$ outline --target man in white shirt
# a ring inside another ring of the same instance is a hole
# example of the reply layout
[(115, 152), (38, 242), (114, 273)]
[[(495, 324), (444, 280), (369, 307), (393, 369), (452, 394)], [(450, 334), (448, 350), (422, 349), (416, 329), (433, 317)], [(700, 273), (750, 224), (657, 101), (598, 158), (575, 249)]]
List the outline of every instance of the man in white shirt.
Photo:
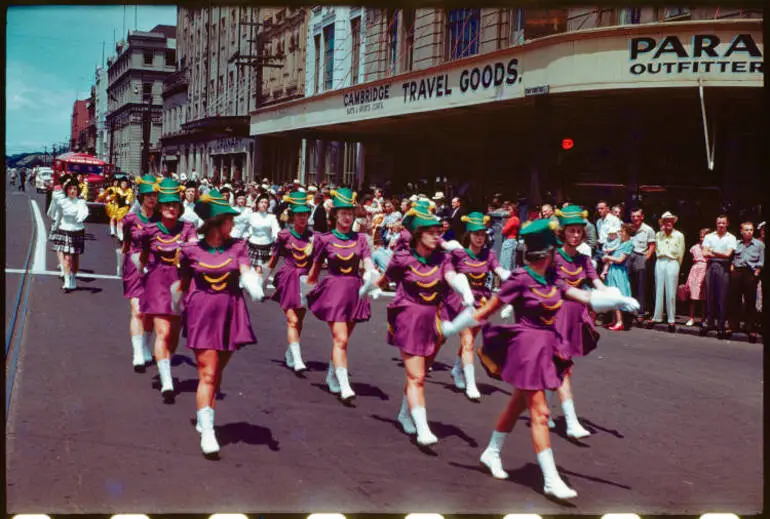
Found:
[(644, 214), (642, 208), (637, 208), (631, 211), (631, 222), (634, 227), (634, 234), (630, 237), (633, 244), (633, 251), (629, 258), (627, 265), (633, 297), (637, 299), (640, 305), (639, 316), (645, 316), (648, 312), (648, 286), (650, 262), (655, 253), (656, 247), (656, 236), (654, 230), (644, 222)]
[(700, 334), (705, 335), (713, 328), (714, 320), (717, 319), (718, 335), (720, 339), (726, 338), (725, 328), (727, 313), (727, 306), (731, 260), (737, 245), (736, 237), (727, 231), (729, 222), (726, 215), (719, 215), (716, 220), (716, 231), (706, 235), (702, 244), (703, 254), (707, 261), (707, 269), (705, 281), (706, 298), (706, 314)]
[(675, 332), (676, 289), (677, 290), (680, 267), (684, 257), (685, 247), (684, 235), (673, 227), (679, 219), (667, 210), (662, 216), (660, 222), (662, 230), (656, 234), (656, 245), (655, 250), (657, 257), (655, 265), (655, 306), (653, 318), (649, 324), (662, 322), (664, 300), (669, 332)]

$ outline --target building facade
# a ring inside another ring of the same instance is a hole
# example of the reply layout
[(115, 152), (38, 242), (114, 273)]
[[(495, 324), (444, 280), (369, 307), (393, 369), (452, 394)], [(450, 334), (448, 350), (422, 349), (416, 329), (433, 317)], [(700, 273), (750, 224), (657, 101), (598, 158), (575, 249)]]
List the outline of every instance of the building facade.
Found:
[(187, 107), (188, 96), (187, 89), (189, 82), (189, 70), (179, 70), (171, 75), (165, 80), (162, 94), (163, 102), (162, 128), (161, 135), (161, 154), (162, 170), (169, 175), (176, 172), (185, 173), (185, 179), (189, 175), (180, 169), (180, 157), (185, 153), (186, 133), (181, 126), (186, 123), (188, 114)]
[(308, 57), (308, 84), (313, 93), (304, 99), (256, 110), (251, 117), (251, 135), (361, 143), (363, 185), (377, 184), (400, 193), (412, 182), (422, 192), (437, 190), (461, 195), (482, 209), (491, 192), (537, 204), (550, 199), (570, 199), (591, 205), (600, 198), (647, 207), (650, 215), (660, 214), (662, 206), (687, 214), (725, 205), (748, 207), (757, 204), (758, 153), (762, 122), (758, 109), (763, 89), (763, 43), (761, 10), (700, 8), (460, 9), (366, 9), (363, 40), (364, 83), (328, 91), (320, 89), (328, 63), (315, 53), (317, 28), (312, 21)]
[(176, 70), (176, 29), (172, 26), (158, 25), (149, 32), (130, 31), (125, 42), (121, 41), (116, 46), (116, 55), (108, 60), (108, 84), (107, 88), (108, 104), (108, 114), (106, 118), (106, 129), (109, 133), (109, 161), (122, 171), (133, 174), (160, 173), (160, 144), (163, 104), (162, 100), (163, 84), (166, 78)]
[(95, 145), (95, 155), (100, 159), (109, 163), (108, 151), (109, 137), (109, 133), (106, 128), (107, 100), (107, 74), (105, 68), (97, 67), (95, 75), (94, 93), (95, 109), (95, 124), (96, 128)]
[(71, 121), (70, 151), (85, 151), (85, 137), (83, 133), (88, 128), (88, 100), (76, 100), (73, 105), (73, 109)]

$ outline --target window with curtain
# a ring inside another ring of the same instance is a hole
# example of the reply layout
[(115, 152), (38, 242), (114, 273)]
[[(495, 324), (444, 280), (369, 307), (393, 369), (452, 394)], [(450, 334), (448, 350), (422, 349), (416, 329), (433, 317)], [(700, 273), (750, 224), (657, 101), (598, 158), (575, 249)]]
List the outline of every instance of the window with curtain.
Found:
[(413, 67), (414, 33), (415, 29), (416, 9), (404, 9), (403, 12), (404, 45), (402, 64), (402, 71), (411, 71)]
[(446, 15), (445, 59), (449, 60), (453, 60), (477, 54), (479, 50), (480, 30), (480, 8), (474, 9), (457, 9), (449, 10)]
[(641, 8), (631, 7), (623, 7), (620, 11), (619, 21), (620, 25), (624, 25), (639, 24), (641, 15)]
[(352, 53), (351, 66), (351, 84), (354, 85), (359, 83), (360, 54), (361, 48), (361, 18), (358, 17), (351, 20)]
[(321, 38), (319, 34), (314, 37), (314, 47), (315, 51), (314, 62), (314, 93), (318, 93), (320, 88), (321, 72), (321, 63), (320, 59), (321, 53)]
[(333, 85), (334, 57), (334, 24), (332, 23), (323, 29), (325, 54), (324, 59), (324, 90), (328, 90), (332, 89)]
[(394, 73), (398, 54), (398, 10), (390, 8), (386, 12), (386, 20), (387, 47), (386, 68), (386, 72)]

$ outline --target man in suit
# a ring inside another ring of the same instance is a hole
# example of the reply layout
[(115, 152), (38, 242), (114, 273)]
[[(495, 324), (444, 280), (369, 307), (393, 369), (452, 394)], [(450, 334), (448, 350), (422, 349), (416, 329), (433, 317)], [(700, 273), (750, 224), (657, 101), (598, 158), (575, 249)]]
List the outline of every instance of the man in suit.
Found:
[(463, 236), (465, 231), (465, 225), (461, 219), (467, 212), (462, 199), (458, 197), (454, 197), (451, 202), (452, 210), (450, 218), (450, 224), (454, 234), (459, 237)]
[(319, 193), (315, 199), (315, 206), (311, 214), (310, 219), (313, 231), (319, 233), (324, 233), (329, 232), (328, 215), (329, 210), (327, 208), (327, 201), (331, 202), (331, 199), (325, 200)]

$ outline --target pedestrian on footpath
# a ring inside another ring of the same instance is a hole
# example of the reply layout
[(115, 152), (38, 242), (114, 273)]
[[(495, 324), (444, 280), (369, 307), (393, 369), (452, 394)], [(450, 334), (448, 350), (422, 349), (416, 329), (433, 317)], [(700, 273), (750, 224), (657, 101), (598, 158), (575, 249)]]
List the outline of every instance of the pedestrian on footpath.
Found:
[(271, 299), (278, 302), (286, 316), (288, 348), (285, 354), (286, 366), (300, 374), (307, 369), (302, 359), (300, 341), (306, 309), (303, 303), (300, 290), (300, 277), (308, 275), (312, 260), (314, 235), (308, 226), (310, 210), (308, 202), (313, 196), (297, 191), (285, 196), (284, 201), (288, 202), (291, 225), (279, 232), (268, 264), (262, 268), (262, 277), (265, 288), (279, 260), (283, 258), (283, 265), (276, 273), (273, 282), (275, 289)]
[(78, 197), (79, 190), (76, 180), (70, 177), (63, 183), (62, 190), (65, 196), (59, 196), (52, 202), (56, 204), (57, 232), (53, 246), (54, 250), (62, 253), (62, 262), (64, 278), (63, 290), (67, 293), (77, 288), (76, 281), (76, 276), (79, 269), (79, 255), (84, 254), (85, 238), (85, 228), (84, 223), (89, 214), (88, 206), (84, 200)]
[(654, 324), (662, 322), (664, 305), (667, 317), (668, 331), (672, 333), (676, 332), (676, 294), (681, 264), (684, 258), (685, 246), (685, 236), (673, 227), (679, 219), (668, 210), (662, 216), (660, 220), (661, 231), (656, 233), (656, 246), (655, 251), (657, 258), (655, 265), (655, 301), (654, 314), (647, 327), (652, 328)]
[(716, 230), (705, 237), (702, 245), (704, 256), (707, 260), (707, 269), (705, 282), (706, 294), (706, 315), (700, 331), (700, 336), (705, 336), (714, 326), (715, 319), (718, 327), (718, 339), (726, 339), (726, 329), (728, 294), (730, 278), (730, 267), (733, 255), (737, 246), (737, 241), (735, 236), (727, 231), (729, 223), (727, 215), (719, 215), (716, 220)]
[(732, 332), (739, 330), (740, 322), (744, 323), (745, 331), (751, 343), (756, 343), (757, 335), (754, 329), (756, 318), (756, 302), (757, 286), (764, 266), (765, 244), (754, 237), (754, 228), (753, 223), (748, 221), (741, 224), (741, 241), (737, 243), (730, 270), (731, 326), (726, 335), (728, 339)]
[[(475, 299), (470, 285), (464, 274), (458, 274), (451, 265), (451, 258), (441, 252), (439, 245), (441, 237), (441, 221), (423, 206), (416, 205), (408, 212), (412, 238), (410, 249), (396, 252), (378, 284), (380, 289), (388, 287), (389, 281), (397, 284), (397, 293), (387, 309), (388, 321), (387, 343), (400, 349), (406, 372), (406, 381), (402, 403), (398, 418), (404, 432), (410, 435), (416, 433), (418, 445), (426, 446), (438, 443), (438, 438), (431, 432), (427, 419), (424, 385), (427, 370), (434, 360), (444, 340), (440, 328), (443, 303), (450, 287), (460, 294), (461, 305), (473, 306)], [(378, 291), (373, 291), (370, 297), (377, 297)]]
[(214, 430), (216, 394), (221, 386), (224, 370), (234, 352), (247, 345), (256, 344), (257, 340), (250, 323), (250, 318), (241, 288), (245, 289), (253, 300), (263, 299), (262, 281), (256, 272), (251, 268), (246, 243), (232, 238), (233, 219), (238, 213), (218, 190), (212, 189), (201, 196), (194, 210), (204, 222), (199, 231), (203, 237), (200, 241), (183, 245), (180, 254), (180, 280), (173, 282), (170, 289), (173, 312), (181, 312), (183, 304), (182, 327), (188, 346), (194, 352), (199, 378), (196, 396), (197, 418), (196, 430), (201, 434), (200, 446), (204, 456), (216, 455), (220, 449)]
[(161, 385), (161, 395), (166, 403), (174, 403), (175, 397), (173, 381), (171, 374), (171, 360), (178, 344), (181, 325), (181, 317), (173, 311), (171, 306), (170, 289), (171, 284), (179, 279), (179, 259), (181, 248), (184, 244), (197, 242), (198, 238), (193, 224), (179, 220), (181, 212), (181, 201), (180, 192), (185, 189), (176, 181), (170, 178), (164, 178), (158, 185), (158, 200), (160, 220), (143, 228), (141, 253), (135, 253), (131, 258), (141, 277), (146, 267), (147, 272), (144, 276), (144, 290), (140, 298), (140, 312), (146, 319), (151, 320), (155, 332), (154, 355), (158, 369)]
[[(462, 274), (470, 284), (474, 308), (481, 308), (491, 297), (492, 292), (489, 287), (488, 278), (497, 275), (501, 281), (507, 280), (511, 273), (500, 265), (496, 255), (487, 244), (487, 226), (490, 218), (477, 211), (460, 217), (465, 226), (465, 234), (462, 240), (464, 248), (452, 250), (448, 255), (447, 271)], [(479, 402), (481, 395), (476, 385), (474, 360), (475, 356), (474, 342), (481, 328), (477, 327), (460, 331), (460, 347), (451, 374), (455, 385), (458, 389), (465, 390), (466, 397), (472, 401)], [(458, 316), (465, 308), (464, 302), (458, 293), (449, 292), (445, 300), (446, 312), (450, 320)]]
[[(331, 191), (333, 206), (331, 213), (332, 231), (315, 237), (313, 248), (313, 263), (307, 278), (300, 277), (300, 286), (309, 308), (316, 318), (327, 323), (331, 332), (333, 344), (326, 382), (331, 393), (337, 394), (344, 404), (349, 405), (356, 396), (349, 383), (347, 349), (350, 337), (357, 323), (369, 321), (371, 315), (370, 302), (361, 295), (372, 287), (379, 277), (373, 264), (366, 234), (352, 232), (356, 206), (356, 194), (348, 187)], [(325, 262), (327, 266), (327, 275), (319, 282), (320, 271)], [(358, 273), (362, 263), (365, 271), (363, 277)]]
[(142, 275), (131, 258), (134, 254), (140, 253), (142, 249), (142, 237), (145, 228), (154, 225), (158, 220), (156, 213), (158, 198), (156, 179), (152, 174), (137, 178), (139, 208), (135, 211), (129, 212), (123, 219), (122, 263), (123, 267), (123, 287), (124, 297), (129, 299), (131, 312), (130, 323), (130, 333), (133, 352), (132, 364), (135, 372), (144, 373), (146, 367), (153, 359), (149, 343), (153, 327), (152, 320), (143, 315), (140, 308), (140, 299), (144, 292), (144, 285)]
[(705, 238), (711, 231), (709, 228), (702, 228), (699, 232), (700, 239), (698, 243), (692, 246), (689, 251), (692, 256), (693, 260), (686, 283), (689, 300), (689, 319), (686, 324), (689, 328), (695, 324), (695, 306), (705, 301), (705, 280), (707, 265), (707, 261), (703, 254), (702, 244)]
[[(566, 286), (584, 290), (593, 290), (610, 291), (616, 294), (621, 294), (617, 289), (610, 289), (600, 280), (594, 267), (590, 255), (581, 254), (578, 249), (585, 238), (588, 212), (578, 205), (568, 205), (555, 212), (559, 220), (562, 245), (553, 256), (553, 268), (556, 278), (564, 282)], [(565, 298), (557, 316), (556, 329), (566, 343), (570, 358), (586, 356), (596, 348), (599, 336), (595, 328), (595, 319), (590, 315), (588, 307), (580, 302)], [(576, 412), (571, 385), (573, 366), (572, 364), (565, 370), (563, 381), (557, 392), (566, 423), (566, 432), (568, 437), (578, 439), (590, 436), (590, 432), (581, 425)], [(553, 419), (549, 417), (548, 424), (549, 429), (556, 427)], [(552, 391), (546, 391), (546, 403), (551, 400)]]
[(489, 374), (510, 384), (515, 388), (511, 398), (499, 417), (490, 441), (480, 460), (496, 479), (505, 479), (509, 476), (503, 469), (500, 456), (504, 442), (522, 412), (529, 410), (533, 444), (544, 479), (544, 494), (561, 499), (575, 498), (578, 493), (566, 485), (558, 474), (550, 444), (548, 424), (549, 413), (544, 391), (558, 389), (562, 384), (567, 369), (571, 364), (571, 352), (557, 331), (556, 320), (565, 298), (589, 305), (598, 312), (614, 309), (637, 311), (640, 307), (636, 300), (605, 290), (586, 291), (572, 287), (562, 279), (557, 279), (551, 268), (557, 241), (554, 230), (558, 225), (552, 221), (539, 218), (521, 229), (521, 235), (525, 242), (525, 266), (515, 271), (491, 300), (479, 310), (467, 309), (453, 321), (442, 323), (442, 331), (447, 338), (465, 328), (479, 326), (507, 303), (513, 305), (517, 323), (512, 325), (483, 325), (482, 362)]
[[(629, 274), (627, 266), (633, 253), (633, 242), (630, 240), (633, 232), (633, 224), (610, 224), (608, 231), (608, 241), (614, 240), (616, 235), (619, 235), (620, 241), (618, 248), (607, 254), (602, 257), (603, 262), (609, 264), (606, 276), (606, 284), (610, 287), (616, 288), (624, 296), (632, 296), (632, 290), (629, 278)], [(607, 328), (613, 331), (624, 331), (624, 326), (622, 314), (620, 310), (615, 310), (615, 323)]]

